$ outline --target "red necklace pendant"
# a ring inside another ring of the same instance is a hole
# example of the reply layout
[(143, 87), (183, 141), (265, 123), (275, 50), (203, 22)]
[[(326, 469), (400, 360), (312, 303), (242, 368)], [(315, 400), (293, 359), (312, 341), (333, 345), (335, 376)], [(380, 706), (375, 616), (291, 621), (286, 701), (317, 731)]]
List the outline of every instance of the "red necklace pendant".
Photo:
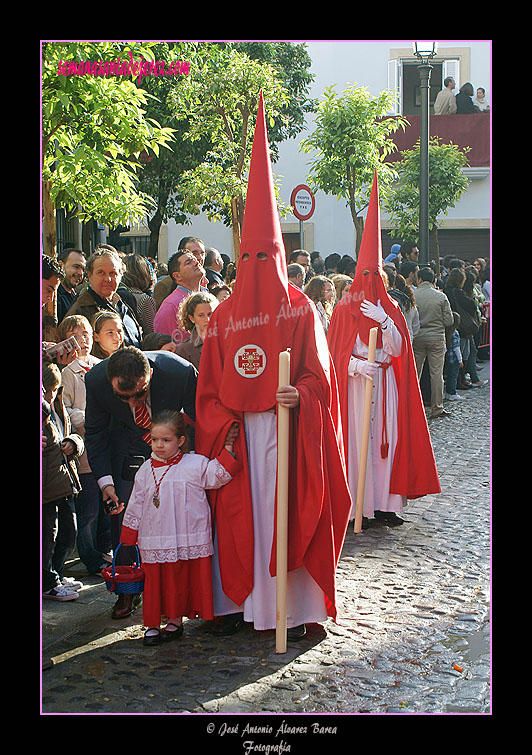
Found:
[[(160, 504), (159, 492), (160, 486), (164, 477), (171, 467), (179, 462), (184, 454), (180, 453), (170, 459), (168, 459), (166, 463), (168, 467), (164, 472), (160, 478), (159, 482), (157, 482), (154, 471), (154, 465), (153, 458), (151, 464), (152, 474), (154, 481), (156, 489), (152, 499), (153, 505), (157, 508), (159, 508)], [(157, 466), (161, 466), (158, 463)]]

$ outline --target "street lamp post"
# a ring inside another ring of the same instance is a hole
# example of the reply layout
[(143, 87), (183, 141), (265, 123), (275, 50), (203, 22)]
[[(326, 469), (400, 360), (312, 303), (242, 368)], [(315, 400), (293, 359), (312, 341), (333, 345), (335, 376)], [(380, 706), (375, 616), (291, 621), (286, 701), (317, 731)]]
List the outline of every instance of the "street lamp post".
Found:
[(419, 262), (419, 267), (429, 267), (429, 132), (430, 82), (432, 67), (429, 62), (437, 53), (438, 43), (433, 41), (429, 42), (416, 42), (412, 43), (414, 55), (422, 62), (418, 67), (420, 78), (421, 106), (420, 151), (420, 188), (419, 223), (419, 247), (420, 251)]

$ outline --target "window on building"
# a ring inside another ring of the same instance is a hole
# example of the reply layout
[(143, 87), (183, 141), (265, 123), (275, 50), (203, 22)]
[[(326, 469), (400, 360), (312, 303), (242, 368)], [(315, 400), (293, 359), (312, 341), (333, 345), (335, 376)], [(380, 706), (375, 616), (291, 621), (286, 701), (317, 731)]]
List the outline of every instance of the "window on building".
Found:
[(150, 241), (149, 235), (140, 235), (138, 236), (109, 236), (106, 242), (112, 245), (118, 250), (128, 254), (136, 253), (144, 256), (148, 256)]
[[(390, 114), (414, 115), (421, 113), (420, 78), (418, 68), (419, 63), (413, 58), (399, 58), (388, 60), (388, 90), (397, 93), (397, 101)], [(432, 67), (430, 87), (430, 104), (432, 113), (435, 99), (438, 93), (443, 87), (443, 82), (449, 75), (455, 79), (455, 95), (460, 89), (460, 59), (452, 58), (442, 60), (438, 58), (431, 63)]]

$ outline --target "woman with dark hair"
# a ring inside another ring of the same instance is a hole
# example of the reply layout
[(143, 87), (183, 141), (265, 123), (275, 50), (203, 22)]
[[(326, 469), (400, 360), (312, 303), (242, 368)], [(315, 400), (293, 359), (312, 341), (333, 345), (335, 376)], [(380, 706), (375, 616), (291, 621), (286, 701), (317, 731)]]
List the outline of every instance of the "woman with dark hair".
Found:
[[(463, 303), (464, 296), (462, 288), (465, 282), (465, 273), (462, 267), (455, 267), (450, 270), (445, 283), (444, 291), (450, 303), (451, 310), (461, 315), (462, 311), (460, 304)], [(459, 372), (457, 380), (457, 389), (464, 390), (470, 388), (470, 384), (464, 380), (464, 371), (462, 366)], [(460, 336), (460, 346), (462, 353), (464, 365), (469, 354), (464, 354), (464, 339), (459, 330)], [(466, 307), (468, 303), (466, 300)]]
[(471, 83), (469, 82), (463, 84), (455, 98), (457, 107), (457, 114), (469, 114), (478, 113), (479, 111), (478, 107), (474, 105), (473, 100), (474, 90)]
[(457, 305), (456, 301), (457, 297), (461, 291), (465, 282), (465, 273), (462, 267), (457, 267), (450, 270), (449, 274), (446, 280), (444, 291), (448, 298), (451, 306), (451, 311), (457, 311)]
[[(469, 373), (472, 387), (481, 387), (487, 384), (488, 380), (481, 380), (477, 374), (476, 361), (478, 348), (477, 345), (477, 337), (480, 329), (480, 325), (478, 330), (469, 337), (469, 355), (464, 362), (464, 375)], [(466, 278), (463, 288), (463, 293), (474, 301), (476, 306), (479, 324), (482, 322), (482, 315), (480, 310), (478, 297), (475, 289), (477, 277), (474, 267), (473, 270), (469, 269), (465, 270)]]
[(122, 283), (134, 295), (136, 302), (136, 308), (139, 321), (142, 326), (144, 335), (154, 332), (153, 324), (156, 312), (156, 306), (155, 301), (151, 295), (154, 285), (155, 274), (151, 265), (146, 258), (139, 254), (127, 254), (123, 259), (125, 270), (122, 279)]
[[(480, 387), (488, 381), (481, 381), (476, 373), (476, 365), (471, 366), (469, 359), (471, 352), (471, 344), (474, 335), (480, 326), (480, 314), (472, 293), (475, 277), (471, 272), (467, 273), (461, 268), (455, 268), (449, 273), (444, 291), (449, 300), (452, 310), (460, 315), (460, 324), (458, 328), (460, 336), (460, 345), (464, 366), (460, 371), (458, 378), (457, 387), (462, 390), (474, 387)], [(468, 371), (472, 382), (467, 381), (465, 376)]]
[[(412, 340), (416, 336), (420, 329), (420, 325), (419, 312), (416, 305), (414, 292), (412, 287), (407, 284), (405, 279), (401, 274), (397, 273), (395, 277), (395, 289), (403, 294), (406, 299), (406, 304), (404, 308), (404, 313), (411, 339)], [(388, 293), (393, 296), (393, 292)]]

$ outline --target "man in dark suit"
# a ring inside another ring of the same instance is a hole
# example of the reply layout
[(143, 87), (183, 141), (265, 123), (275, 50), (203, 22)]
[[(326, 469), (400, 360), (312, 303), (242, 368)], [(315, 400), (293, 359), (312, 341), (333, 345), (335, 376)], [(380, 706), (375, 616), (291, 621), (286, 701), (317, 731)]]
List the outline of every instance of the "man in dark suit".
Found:
[(209, 287), (213, 285), (223, 285), (224, 281), (221, 272), (224, 266), (224, 262), (219, 251), (214, 248), (207, 248), (205, 255), (204, 268)]
[[(149, 430), (150, 419), (164, 409), (182, 410), (193, 424), (195, 417), (195, 400), (197, 372), (192, 364), (168, 351), (143, 352), (134, 347), (125, 347), (92, 368), (86, 375), (85, 443), (90, 466), (98, 481), (104, 500), (112, 500), (117, 506), (112, 519), (112, 540), (114, 550), (118, 546), (124, 509), (132, 490), (135, 471), (151, 453)], [(140, 605), (141, 595), (121, 594), (113, 609), (112, 618), (123, 618), (129, 615)], [(116, 560), (117, 564), (133, 563), (137, 552), (129, 546), (122, 546)]]

